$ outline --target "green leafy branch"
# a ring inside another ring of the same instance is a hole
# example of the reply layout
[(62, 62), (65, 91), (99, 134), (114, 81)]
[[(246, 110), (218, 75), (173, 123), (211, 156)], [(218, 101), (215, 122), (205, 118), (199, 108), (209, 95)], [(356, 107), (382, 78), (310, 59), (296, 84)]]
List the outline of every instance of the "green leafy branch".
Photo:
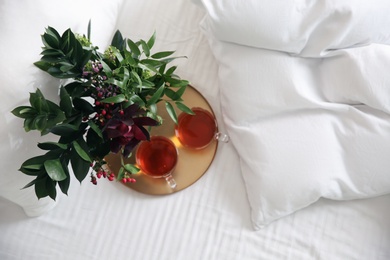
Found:
[(21, 166), (20, 171), (31, 176), (35, 176), (35, 179), (26, 185), (25, 188), (35, 185), (35, 191), (38, 198), (49, 196), (54, 200), (56, 197), (56, 186), (58, 183), (62, 192), (66, 194), (69, 188), (70, 178), (68, 167), (70, 162), (76, 178), (81, 182), (84, 180), (90, 169), (92, 158), (103, 158), (109, 151), (108, 144), (104, 142), (101, 130), (91, 121), (87, 123), (82, 122), (81, 118), (89, 115), (94, 112), (90, 104), (77, 97), (72, 101), (68, 93), (65, 88), (61, 88), (60, 95), (61, 100), (59, 106), (48, 100), (46, 100), (39, 89), (34, 93), (30, 94), (30, 102), (31, 106), (23, 106), (15, 108), (12, 113), (16, 116), (24, 119), (24, 127), (26, 131), (35, 130), (40, 131), (42, 135), (49, 133), (60, 136), (59, 142), (46, 142), (37, 144), (39, 148), (48, 151), (43, 155), (34, 157), (25, 161)]
[(106, 55), (103, 61), (103, 70), (109, 78), (108, 82), (119, 86), (131, 103), (136, 103), (147, 108), (153, 118), (157, 118), (157, 111), (153, 107), (157, 103), (161, 101), (165, 102), (167, 110), (173, 121), (177, 124), (177, 116), (173, 104), (181, 111), (192, 114), (192, 110), (184, 104), (182, 97), (189, 83), (187, 80), (180, 79), (174, 72), (178, 66), (166, 67), (170, 62), (178, 58), (184, 57), (170, 57), (175, 51), (164, 51), (151, 54), (151, 50), (154, 45), (156, 37), (156, 32), (146, 41), (142, 40), (135, 42), (129, 39), (125, 39), (118, 30), (114, 36), (109, 49), (111, 55)]
[[(71, 167), (77, 180), (82, 182), (90, 171), (93, 178), (91, 170), (100, 171), (105, 163), (104, 158), (110, 151), (110, 139), (102, 133), (111, 117), (116, 115), (135, 104), (144, 112), (143, 116), (161, 121), (156, 106), (157, 102), (165, 102), (165, 107), (173, 121), (177, 123), (177, 117), (174, 106), (184, 112), (192, 114), (192, 110), (184, 104), (182, 97), (189, 82), (182, 79), (174, 73), (177, 67), (168, 65), (174, 60), (181, 57), (172, 57), (174, 51), (151, 52), (157, 36), (155, 32), (147, 41), (141, 40), (135, 42), (122, 36), (121, 31), (116, 32), (109, 47), (102, 54), (90, 41), (90, 25), (89, 23), (87, 37), (75, 34), (69, 28), (61, 36), (53, 27), (48, 27), (42, 36), (43, 47), (40, 60), (34, 63), (38, 68), (59, 79), (71, 79), (66, 85), (60, 87), (60, 100), (58, 104), (46, 99), (39, 89), (34, 93), (30, 93), (29, 106), (20, 106), (11, 111), (15, 116), (24, 119), (24, 128), (26, 132), (37, 129), (43, 136), (50, 133), (59, 137), (57, 142), (45, 142), (37, 144), (45, 153), (27, 160), (20, 166), (20, 171), (35, 178), (23, 188), (34, 186), (37, 197), (42, 198), (48, 196), (52, 199), (56, 199), (56, 186), (58, 185), (63, 193), (67, 194), (70, 183), (69, 167)], [(122, 163), (117, 179), (122, 178), (139, 170), (136, 166)], [(152, 125), (150, 121), (144, 119), (145, 125)], [(90, 102), (90, 98), (94, 99), (95, 103)]]

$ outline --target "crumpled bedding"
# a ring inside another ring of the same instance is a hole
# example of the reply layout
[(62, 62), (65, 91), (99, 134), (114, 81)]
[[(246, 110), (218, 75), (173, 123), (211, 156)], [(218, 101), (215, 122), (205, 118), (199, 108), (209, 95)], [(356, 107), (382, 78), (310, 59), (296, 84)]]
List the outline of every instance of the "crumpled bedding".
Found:
[(221, 103), (223, 119), (232, 141), (240, 156), (241, 168), (252, 210), (252, 219), (255, 229), (259, 229), (276, 220), (312, 204), (322, 197), (335, 200), (346, 200), (368, 198), (390, 193), (390, 179), (388, 173), (390, 162), (387, 157), (390, 151), (390, 75), (386, 70), (390, 65), (390, 20), (387, 14), (390, 7), (389, 1), (375, 1), (375, 4), (359, 1), (352, 3), (348, 1), (294, 1), (286, 3), (282, 1), (247, 1), (241, 4), (237, 1), (197, 1), (207, 12), (203, 27), (219, 66), (219, 83), (221, 87)]

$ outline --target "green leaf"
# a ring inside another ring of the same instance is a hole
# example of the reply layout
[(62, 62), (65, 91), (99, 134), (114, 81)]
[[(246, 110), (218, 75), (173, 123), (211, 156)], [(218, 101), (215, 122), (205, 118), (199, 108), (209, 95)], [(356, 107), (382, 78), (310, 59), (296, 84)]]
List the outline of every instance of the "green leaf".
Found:
[(46, 33), (42, 35), (42, 40), (45, 46), (51, 48), (55, 49), (59, 48), (59, 39), (52, 35), (47, 33)]
[(70, 176), (69, 172), (68, 167), (69, 160), (66, 160), (62, 162), (63, 166), (63, 168), (67, 176), (67, 178), (62, 181), (59, 181), (58, 183), (60, 188), (63, 193), (67, 195), (68, 190), (70, 185)]
[(38, 62), (34, 62), (33, 64), (40, 69), (44, 71), (48, 71), (49, 69), (50, 67), (51, 69), (51, 64), (49, 62), (43, 61), (36, 61)]
[(159, 71), (154, 67), (148, 64), (146, 64), (138, 63), (138, 67), (144, 70), (147, 70), (155, 73), (159, 73)]
[(124, 40), (120, 31), (118, 30), (117, 30), (114, 35), (111, 42), (111, 45), (115, 47), (120, 50), (122, 50), (124, 46)]
[(25, 189), (34, 185), (38, 182), (42, 180), (42, 177), (38, 177), (36, 178), (24, 186), (22, 189)]
[(166, 88), (164, 93), (166, 93), (164, 94), (172, 100), (177, 101), (181, 101), (181, 96), (176, 92), (169, 88)]
[(89, 162), (93, 162), (92, 161), (87, 151), (85, 151), (77, 141), (73, 141), (72, 144), (78, 155), (84, 160)]
[(74, 35), (70, 28), (68, 29), (62, 34), (61, 39), (61, 45), (60, 47), (65, 54), (70, 54), (68, 53), (72, 51), (73, 44), (76, 40)]
[(181, 87), (186, 86), (190, 83), (186, 80), (182, 80), (174, 78), (170, 76), (165, 78), (166, 81), (169, 82), (171, 87)]
[(135, 174), (139, 172), (141, 170), (135, 166), (131, 164), (125, 164), (124, 167), (126, 171), (132, 173), (130, 174)]
[(64, 65), (60, 66), (60, 70), (63, 72), (67, 72), (73, 69), (75, 66), (74, 64), (66, 63), (67, 64), (62, 64)]
[(69, 94), (64, 87), (61, 87), (60, 90), (60, 108), (64, 111), (67, 116), (70, 116), (72, 111), (72, 105), (71, 98)]
[(77, 132), (78, 132), (79, 128), (77, 126), (69, 124), (60, 124), (62, 125), (57, 125), (52, 128), (51, 128), (50, 132), (56, 135), (64, 136), (73, 134)]
[(90, 39), (91, 35), (91, 20), (89, 20), (87, 30), (87, 39), (90, 40), (91, 38)]
[(31, 130), (34, 130), (33, 119), (34, 118), (26, 118), (24, 122), (24, 125), (23, 126), (25, 131), (28, 132)]
[(63, 55), (64, 57), (64, 53), (60, 50), (56, 49), (47, 49), (43, 50), (40, 54), (43, 56), (56, 56), (58, 59), (62, 57)]
[(132, 56), (130, 52), (125, 49), (124, 51), (125, 55), (125, 62), (130, 65), (132, 66), (136, 66), (137, 64), (137, 63), (133, 57)]
[(187, 107), (184, 103), (180, 102), (175, 102), (176, 105), (178, 109), (179, 109), (184, 112), (188, 114), (192, 115), (196, 114), (190, 109), (192, 108)]
[(36, 129), (39, 131), (41, 131), (45, 130), (45, 128), (47, 124), (47, 115), (43, 114), (44, 115), (39, 115), (35, 117), (33, 121), (34, 127)]
[(142, 99), (142, 98), (135, 94), (131, 96), (130, 99), (131, 102), (136, 103), (142, 107), (145, 106), (145, 102)]
[(122, 64), (122, 63), (124, 59), (122, 55), (118, 50), (119, 49), (115, 49), (114, 47), (113, 52), (115, 56), (121, 64)]
[(142, 86), (145, 88), (152, 88), (156, 85), (154, 83), (148, 80), (144, 79), (142, 79)]
[(117, 180), (119, 180), (123, 179), (125, 172), (124, 167), (121, 167), (118, 172), (117, 176)]
[(123, 84), (124, 83), (120, 81), (113, 78), (111, 78), (107, 80), (106, 83), (111, 84), (118, 86), (122, 88), (124, 87)]
[(79, 60), (78, 59), (77, 65), (79, 68), (83, 68), (88, 62), (91, 58), (92, 54), (92, 51), (90, 50), (83, 50), (83, 53)]
[(19, 171), (27, 175), (32, 176), (38, 176), (44, 174), (45, 174), (45, 172), (42, 164), (42, 169), (38, 170), (31, 169), (25, 168), (20, 168)]
[(162, 74), (160, 75), (164, 74), (164, 72), (166, 68), (166, 64), (164, 63), (159, 69), (159, 74)]
[(140, 40), (141, 45), (144, 53), (146, 57), (149, 57), (150, 55), (150, 49), (148, 45), (144, 40)]
[(20, 118), (24, 118), (24, 119), (28, 118), (32, 118), (35, 117), (36, 113), (36, 110), (31, 107), (27, 106), (21, 106), (17, 107), (11, 111), (12, 114)]
[(141, 53), (138, 47), (131, 39), (127, 39), (127, 44), (129, 47), (133, 55), (133, 57), (139, 58), (137, 57), (139, 57)]
[(161, 85), (149, 100), (148, 100), (146, 105), (149, 106), (152, 104), (157, 103), (158, 100), (163, 96), (165, 87), (163, 84), (162, 87)]
[(54, 142), (50, 142), (50, 141), (48, 142), (38, 143), (38, 147), (41, 149), (46, 150), (51, 150), (60, 149), (65, 150), (69, 147), (65, 144)]
[(107, 77), (111, 77), (112, 75), (112, 71), (108, 64), (106, 63), (102, 60), (99, 61), (101, 62), (103, 69), (103, 71), (106, 73)]
[(48, 179), (47, 177), (36, 182), (34, 187), (35, 189), (35, 193), (38, 199), (40, 199), (48, 196), (49, 194), (46, 188), (46, 179)]
[(30, 96), (29, 101), (31, 105), (38, 113), (43, 112), (49, 112), (49, 108), (47, 102), (42, 93), (38, 88), (35, 93), (30, 93)]
[(47, 99), (47, 103), (49, 108), (49, 112), (47, 120), (47, 124), (46, 128), (50, 128), (62, 122), (66, 119), (66, 117), (64, 113), (57, 104), (54, 103), (48, 100)]
[(37, 171), (42, 169), (43, 164), (36, 164), (34, 165), (27, 165), (22, 167), (23, 169), (32, 170), (37, 170)]
[(50, 178), (46, 178), (46, 188), (48, 195), (51, 199), (55, 200), (56, 196), (56, 181), (52, 181)]
[(80, 98), (75, 98), (73, 101), (74, 108), (83, 113), (83, 115), (88, 115), (94, 113), (95, 111), (94, 107), (89, 102), (84, 99)]
[(77, 180), (81, 183), (87, 175), (90, 168), (90, 163), (82, 159), (74, 149), (73, 151), (72, 149), (70, 161), (71, 159), (71, 165), (75, 176)]
[(130, 72), (133, 78), (135, 78), (135, 79), (138, 83), (138, 85), (141, 89), (142, 85), (142, 81), (139, 75), (133, 70)]
[(102, 100), (101, 101), (101, 102), (106, 103), (120, 103), (126, 100), (126, 96), (125, 98), (124, 94), (120, 94), (118, 95), (106, 98)]
[(150, 56), (155, 59), (159, 59), (167, 57), (173, 54), (176, 51), (165, 51), (161, 52), (158, 52), (152, 55)]
[(92, 121), (88, 121), (88, 124), (91, 128), (99, 137), (103, 139), (103, 135), (101, 129)]
[(59, 186), (61, 190), (64, 194), (68, 195), (68, 191), (70, 184), (70, 177), (66, 178), (65, 180), (58, 182)]
[(152, 50), (152, 48), (154, 45), (156, 37), (156, 32), (155, 30), (152, 36), (151, 36), (147, 43), (147, 45), (150, 51), (151, 48)]
[(168, 76), (172, 75), (175, 70), (176, 70), (177, 66), (173, 66), (171, 67), (166, 71), (165, 75)]
[(52, 27), (48, 26), (47, 30), (46, 28), (46, 33), (49, 34), (55, 38), (59, 40), (60, 40), (61, 37), (59, 33)]
[(165, 102), (165, 106), (168, 113), (171, 118), (175, 123), (176, 125), (178, 122), (177, 115), (172, 105), (173, 104), (168, 103), (170, 102)]
[(64, 88), (73, 99), (76, 98), (82, 97), (83, 96), (85, 92), (84, 87), (85, 89), (85, 85), (81, 82), (74, 81), (66, 85), (65, 86)]
[(57, 181), (61, 181), (65, 179), (67, 177), (62, 165), (60, 161), (60, 159), (54, 159), (52, 160), (48, 160), (44, 162), (44, 166), (47, 173), (52, 180)]
[[(40, 156), (36, 156), (29, 159), (22, 163), (20, 170), (21, 171), (26, 174), (29, 175), (38, 175), (40, 170), (42, 170), (44, 167), (44, 162), (49, 159), (52, 159), (47, 155), (42, 155)], [(27, 172), (23, 171), (26, 170), (27, 170)]]

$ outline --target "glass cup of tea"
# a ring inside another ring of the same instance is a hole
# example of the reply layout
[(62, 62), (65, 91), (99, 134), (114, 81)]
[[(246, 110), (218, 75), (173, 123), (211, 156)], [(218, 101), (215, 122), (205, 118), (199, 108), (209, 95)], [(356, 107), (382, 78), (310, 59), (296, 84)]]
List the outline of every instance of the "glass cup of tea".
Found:
[(153, 178), (164, 178), (172, 189), (175, 189), (177, 185), (176, 182), (172, 176), (172, 173), (176, 166), (178, 159), (178, 151), (175, 145), (170, 139), (163, 136), (151, 136), (150, 141), (144, 141), (137, 147), (135, 159), (138, 166), (144, 174)]
[(178, 139), (183, 146), (190, 148), (198, 150), (206, 148), (213, 140), (221, 141), (227, 143), (229, 140), (229, 136), (225, 134), (218, 132), (217, 122), (211, 112), (205, 109), (199, 107), (191, 108), (195, 115), (188, 114), (183, 112), (179, 115), (178, 119), (178, 123), (175, 127), (175, 134)]

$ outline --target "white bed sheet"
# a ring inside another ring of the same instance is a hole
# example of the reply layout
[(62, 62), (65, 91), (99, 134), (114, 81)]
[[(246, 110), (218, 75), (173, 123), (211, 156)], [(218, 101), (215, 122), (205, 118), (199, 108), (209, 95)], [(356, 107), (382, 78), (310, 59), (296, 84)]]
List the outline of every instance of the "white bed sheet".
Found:
[[(68, 197), (60, 196), (54, 209), (39, 217), (28, 218), (20, 207), (0, 197), (0, 259), (9, 260), (30, 259), (34, 260), (59, 259), (200, 259), (390, 259), (390, 195), (371, 199), (339, 202), (324, 199), (291, 215), (276, 221), (258, 231), (253, 230), (250, 215), (250, 209), (240, 169), (239, 158), (231, 144), (220, 144), (214, 161), (207, 173), (196, 183), (183, 191), (167, 196), (149, 196), (134, 191), (120, 184), (101, 181), (96, 187), (87, 182), (80, 186), (76, 181), (72, 182)], [(223, 132), (219, 100), (218, 67), (211, 53), (207, 40), (200, 31), (199, 24), (204, 15), (202, 10), (185, 0), (160, 0), (138, 1), (123, 1), (116, 26), (129, 38), (147, 38), (156, 28), (157, 34), (157, 49), (176, 49), (178, 55), (187, 55), (188, 59), (180, 61), (178, 74), (189, 80), (211, 103)], [(10, 172), (15, 169), (3, 169)]]

